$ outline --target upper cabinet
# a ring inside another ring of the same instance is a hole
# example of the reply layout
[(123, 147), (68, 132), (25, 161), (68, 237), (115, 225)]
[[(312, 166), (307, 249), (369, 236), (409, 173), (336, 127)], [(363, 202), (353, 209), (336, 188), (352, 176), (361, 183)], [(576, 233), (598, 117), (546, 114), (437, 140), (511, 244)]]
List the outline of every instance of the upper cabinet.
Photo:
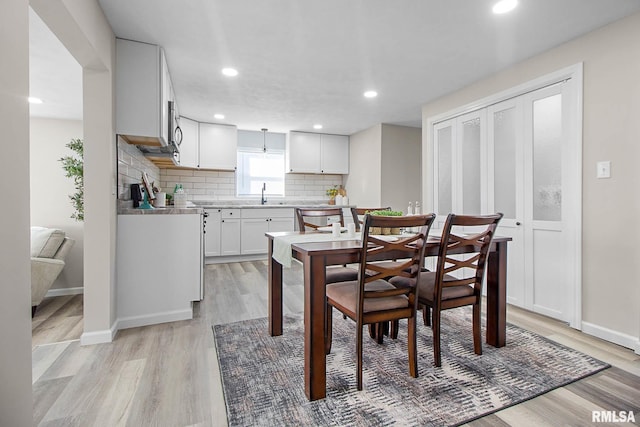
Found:
[(163, 147), (168, 145), (168, 139), (169, 118), (168, 103), (172, 98), (172, 91), (171, 82), (163, 50), (156, 45), (121, 39), (116, 39), (116, 132), (129, 143)]
[(323, 134), (321, 137), (321, 173), (330, 174), (349, 174), (349, 137), (341, 135), (331, 135)]
[(180, 147), (180, 167), (197, 168), (199, 160), (199, 123), (184, 117), (180, 117), (180, 125), (183, 137)]
[(235, 126), (204, 123), (199, 123), (199, 163), (198, 167), (204, 169), (231, 170), (235, 170), (237, 163), (237, 127)]
[(349, 174), (349, 137), (342, 135), (335, 135), (299, 132), (290, 132), (287, 139), (287, 172), (294, 173), (337, 174)]

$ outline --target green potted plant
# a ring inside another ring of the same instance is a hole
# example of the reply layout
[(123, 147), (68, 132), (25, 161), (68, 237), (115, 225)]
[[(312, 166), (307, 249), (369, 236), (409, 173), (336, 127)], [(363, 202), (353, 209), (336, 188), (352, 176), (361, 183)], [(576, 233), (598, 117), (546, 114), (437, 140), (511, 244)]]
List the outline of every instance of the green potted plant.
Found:
[(339, 190), (337, 185), (334, 185), (333, 187), (326, 190), (326, 193), (328, 197), (329, 195), (329, 200), (328, 204), (331, 205), (335, 205), (335, 198), (338, 194)]
[[(371, 234), (392, 235), (397, 235), (401, 234), (401, 228), (389, 228), (371, 227)], [(374, 216), (403, 216), (403, 213), (401, 211), (385, 210), (378, 210), (374, 211), (369, 211), (365, 213)]]
[(66, 174), (66, 177), (69, 177), (73, 179), (76, 192), (73, 194), (68, 196), (75, 210), (71, 217), (79, 221), (84, 221), (84, 192), (83, 169), (83, 141), (80, 139), (73, 139), (65, 146), (74, 152), (74, 155), (65, 156), (59, 159)]

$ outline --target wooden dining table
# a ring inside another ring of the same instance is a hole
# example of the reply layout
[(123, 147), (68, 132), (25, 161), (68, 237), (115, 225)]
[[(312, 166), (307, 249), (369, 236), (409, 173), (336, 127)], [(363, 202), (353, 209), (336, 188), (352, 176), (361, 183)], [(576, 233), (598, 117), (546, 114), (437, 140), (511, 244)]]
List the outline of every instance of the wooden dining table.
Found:
[[(304, 379), (306, 396), (311, 401), (326, 397), (326, 359), (324, 341), (325, 315), (325, 266), (356, 263), (360, 261), (362, 242), (354, 238), (350, 240), (291, 243), (291, 257), (302, 263), (304, 274)], [(487, 261), (486, 282), (486, 343), (495, 347), (503, 347), (506, 343), (506, 285), (507, 263), (507, 243), (512, 238), (496, 236), (493, 240)], [(299, 232), (271, 232), (266, 234), (268, 242), (269, 333), (273, 336), (283, 335), (283, 292), (282, 279), (283, 265), (274, 258), (274, 240), (280, 238), (291, 238), (291, 234), (302, 234)], [(440, 238), (429, 236), (424, 257), (437, 256)], [(459, 253), (469, 252), (470, 248), (460, 248)]]

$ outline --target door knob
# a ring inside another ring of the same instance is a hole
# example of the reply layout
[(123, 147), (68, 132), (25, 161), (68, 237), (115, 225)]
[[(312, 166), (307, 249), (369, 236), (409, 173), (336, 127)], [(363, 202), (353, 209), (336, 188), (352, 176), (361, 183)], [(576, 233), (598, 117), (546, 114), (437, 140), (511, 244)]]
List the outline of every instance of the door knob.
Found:
[(521, 222), (516, 222), (516, 225), (519, 226), (521, 225)]

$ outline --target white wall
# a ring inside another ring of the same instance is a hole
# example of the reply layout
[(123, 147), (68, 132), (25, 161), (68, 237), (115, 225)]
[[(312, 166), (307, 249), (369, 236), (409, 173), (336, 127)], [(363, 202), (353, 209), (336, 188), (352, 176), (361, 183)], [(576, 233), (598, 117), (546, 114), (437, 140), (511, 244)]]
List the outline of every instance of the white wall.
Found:
[(406, 212), (409, 201), (415, 204), (418, 200), (423, 206), (421, 187), (421, 144), (422, 128), (382, 124), (382, 155), (381, 206), (391, 206), (393, 210)]
[(349, 196), (349, 203), (364, 207), (383, 207), (390, 206), (393, 210), (406, 211), (409, 200), (413, 202), (421, 199), (421, 129), (387, 124), (379, 124), (350, 136), (350, 173), (345, 179), (345, 187)]
[(349, 203), (364, 207), (379, 207), (381, 202), (381, 196), (380, 191), (382, 171), (381, 170), (381, 159), (382, 155), (381, 148), (381, 138), (382, 136), (381, 125), (376, 125), (368, 129), (361, 131), (350, 136), (350, 161), (349, 174), (345, 180), (345, 186), (349, 199)]
[(36, 118), (30, 118), (30, 149), (31, 225), (58, 228), (65, 231), (67, 236), (75, 240), (75, 244), (66, 259), (66, 265), (59, 277), (52, 285), (52, 289), (74, 288), (83, 287), (83, 256), (84, 242), (83, 223), (70, 217), (75, 211), (68, 196), (75, 193), (73, 179), (66, 177), (60, 161), (61, 157), (75, 154), (65, 145), (72, 139), (83, 139), (83, 121)]
[(22, 427), (31, 426), (33, 406), (31, 379), (30, 257), (29, 204), (29, 112), (26, 100), (29, 94), (29, 39), (28, 0), (5, 0), (0, 15), (0, 50), (3, 64), (0, 68), (0, 125), (3, 130), (2, 147), (3, 163), (0, 169), (0, 180), (3, 184), (2, 194), (3, 206), (0, 216), (2, 223), (0, 232), (0, 291), (0, 426)]
[[(583, 162), (582, 299), (583, 327), (585, 331), (631, 347), (635, 341), (636, 351), (640, 353), (640, 287), (632, 269), (640, 258), (640, 248), (636, 243), (640, 230), (637, 215), (640, 210), (640, 198), (636, 196), (640, 187), (640, 169), (637, 164), (640, 156), (640, 62), (640, 14), (635, 14), (537, 56), (424, 106), (423, 110), (424, 144), (428, 143), (426, 128), (427, 118), (434, 116), (579, 62), (584, 62)], [(611, 160), (611, 179), (596, 179), (596, 161)], [(425, 176), (423, 186), (426, 195), (431, 184)], [(426, 165), (431, 161), (424, 155)]]
[(84, 242), (84, 332), (81, 338), (82, 344), (111, 341), (115, 332), (116, 307), (115, 292), (116, 206), (117, 181), (116, 170), (116, 145), (114, 115), (114, 85), (115, 37), (97, 0), (76, 1), (60, 0), (29, 0), (32, 8), (59, 39), (83, 68), (83, 112), (85, 205)]

